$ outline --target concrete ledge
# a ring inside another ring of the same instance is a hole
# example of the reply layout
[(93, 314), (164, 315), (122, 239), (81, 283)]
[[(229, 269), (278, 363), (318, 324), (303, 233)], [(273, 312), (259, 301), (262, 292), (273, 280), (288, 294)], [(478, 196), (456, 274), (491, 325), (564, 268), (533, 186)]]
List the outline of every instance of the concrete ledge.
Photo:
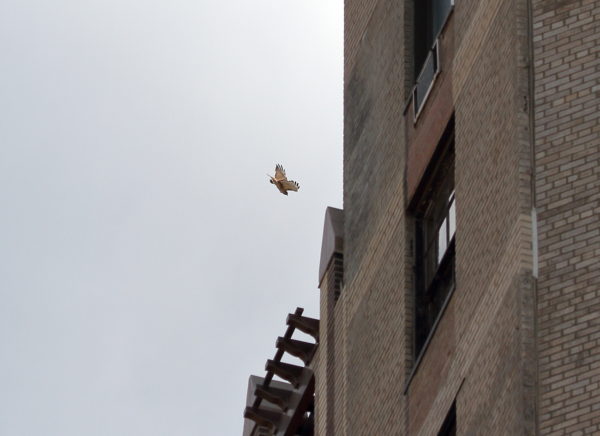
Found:
[(343, 254), (344, 215), (343, 214), (343, 210), (331, 207), (327, 207), (325, 215), (324, 226), (321, 253), (319, 271), (319, 286), (323, 278), (335, 253)]

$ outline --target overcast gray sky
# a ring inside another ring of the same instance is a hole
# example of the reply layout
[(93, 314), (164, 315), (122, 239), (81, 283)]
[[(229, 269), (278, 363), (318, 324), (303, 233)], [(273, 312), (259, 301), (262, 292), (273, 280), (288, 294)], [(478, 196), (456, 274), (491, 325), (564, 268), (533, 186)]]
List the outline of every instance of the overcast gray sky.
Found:
[[(76, 436), (241, 435), (247, 379), (251, 373), (264, 374), (264, 362), (273, 356), (276, 337), (284, 332), (286, 314), (301, 305), (309, 316), (318, 317), (317, 274), (325, 206), (342, 207), (342, 0), (142, 0), (0, 0), (0, 436)], [(285, 198), (266, 180), (278, 162), (302, 188)]]

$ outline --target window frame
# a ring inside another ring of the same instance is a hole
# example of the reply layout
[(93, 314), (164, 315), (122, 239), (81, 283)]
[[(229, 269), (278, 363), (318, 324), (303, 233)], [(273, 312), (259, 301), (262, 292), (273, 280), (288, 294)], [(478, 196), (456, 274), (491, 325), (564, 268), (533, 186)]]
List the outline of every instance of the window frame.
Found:
[[(413, 288), (414, 298), (413, 355), (415, 369), (426, 350), (456, 286), (455, 265), (456, 211), (456, 193), (454, 179), (455, 154), (454, 147), (454, 121), (452, 117), (446, 129), (409, 208), (408, 213), (414, 217), (414, 248), (413, 271), (414, 277)], [(444, 249), (440, 251), (440, 236), (443, 236)]]

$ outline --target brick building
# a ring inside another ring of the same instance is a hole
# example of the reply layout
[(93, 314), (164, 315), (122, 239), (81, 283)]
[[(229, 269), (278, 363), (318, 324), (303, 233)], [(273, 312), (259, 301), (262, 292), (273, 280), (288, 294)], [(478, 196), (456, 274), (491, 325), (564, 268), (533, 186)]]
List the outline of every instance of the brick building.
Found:
[(314, 434), (319, 436), (450, 435), (600, 435), (600, 0), (345, 0), (344, 119), (344, 210), (327, 209), (319, 276), (321, 312), (317, 349), (307, 366), (314, 372)]

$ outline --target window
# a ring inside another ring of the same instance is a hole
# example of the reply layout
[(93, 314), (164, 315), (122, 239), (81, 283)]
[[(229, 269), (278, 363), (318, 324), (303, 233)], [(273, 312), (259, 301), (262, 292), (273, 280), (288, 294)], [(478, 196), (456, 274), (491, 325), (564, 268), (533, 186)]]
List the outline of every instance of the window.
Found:
[(414, 0), (414, 20), (415, 24), (414, 29), (414, 50), (415, 72), (415, 80), (421, 71), (428, 55), (450, 12), (454, 4), (454, 0)]
[(414, 78), (413, 99), (414, 121), (416, 121), (426, 99), (440, 70), (440, 61), (438, 37), (454, 4), (454, 0), (414, 0), (414, 32), (413, 36), (414, 44)]
[(454, 188), (454, 143), (453, 122), (451, 121), (432, 161), (428, 168), (418, 192), (413, 213), (415, 220), (415, 357), (420, 354), (436, 322), (447, 299), (454, 287), (456, 215), (456, 202)]

